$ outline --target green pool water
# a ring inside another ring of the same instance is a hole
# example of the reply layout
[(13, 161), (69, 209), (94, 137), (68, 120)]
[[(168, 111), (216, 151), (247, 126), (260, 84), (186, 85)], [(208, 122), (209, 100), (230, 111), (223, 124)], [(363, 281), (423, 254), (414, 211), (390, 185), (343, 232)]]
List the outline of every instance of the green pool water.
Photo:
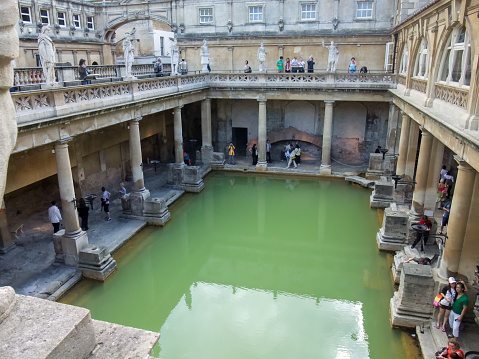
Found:
[(205, 180), (205, 188), (201, 194), (186, 194), (170, 208), (172, 220), (163, 228), (146, 228), (113, 256), (118, 260), (118, 272), (106, 282), (82, 281), (61, 302), (89, 308), (94, 318), (162, 333), (157, 351), (162, 359), (173, 359), (327, 358), (346, 359), (378, 358), (405, 359), (409, 350), (403, 333), (389, 326), (389, 301), (394, 293), (386, 254), (378, 252), (375, 239), (380, 223), (378, 212), (369, 208), (370, 191), (339, 181), (269, 177), (212, 173)]

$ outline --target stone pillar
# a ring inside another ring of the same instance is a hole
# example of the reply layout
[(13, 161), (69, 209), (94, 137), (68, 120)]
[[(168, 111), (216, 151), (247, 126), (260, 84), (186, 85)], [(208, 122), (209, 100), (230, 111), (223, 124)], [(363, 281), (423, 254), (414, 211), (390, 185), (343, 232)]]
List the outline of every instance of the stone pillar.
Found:
[(183, 146), (182, 123), (181, 114), (181, 110), (183, 106), (179, 106), (174, 108), (174, 134), (175, 156), (175, 164), (179, 166), (185, 165), (184, 164)]
[(414, 121), (410, 121), (409, 135), (409, 139), (407, 157), (406, 164), (405, 177), (410, 179), (414, 178), (414, 172), (416, 164), (417, 151), (418, 143), (419, 129), (419, 125)]
[(139, 122), (142, 117), (138, 117), (129, 122), (129, 139), (130, 159), (131, 167), (133, 178), (133, 190), (137, 192), (145, 190), (144, 183), (143, 171), (142, 162), (141, 141), (139, 127)]
[(402, 121), (400, 138), (399, 147), (399, 155), (396, 170), (396, 174), (400, 176), (404, 176), (406, 169), (406, 165), (408, 149), (409, 138), (410, 118), (407, 114), (403, 112), (402, 115)]
[[(0, 254), (6, 253), (14, 247), (14, 243), (12, 239), (11, 232), (10, 232), (7, 220), (5, 208), (4, 204), (0, 204)], [(4, 203), (4, 201), (0, 201), (0, 203)]]
[(212, 141), (211, 118), (211, 99), (207, 98), (201, 102), (201, 123), (202, 137), (201, 158), (203, 163), (208, 163), (210, 159), (211, 155), (213, 151)]
[(436, 204), (438, 181), (438, 174), (440, 171), (442, 165), (444, 150), (444, 145), (438, 139), (434, 138), (432, 147), (431, 151), (431, 155), (429, 167), (430, 168), (428, 178), (426, 192), (426, 196), (424, 206), (425, 211), (432, 211), (436, 208)]
[(448, 239), (447, 239), (439, 271), (439, 276), (445, 278), (458, 272), (461, 256), (463, 249), (464, 238), (466, 231), (470, 208), (472, 200), (476, 171), (460, 158), (455, 155), (455, 159), (459, 165), (454, 195), (451, 208), (447, 230)]
[(234, 72), (234, 48), (233, 46), (229, 46), (228, 48), (229, 62), (229, 70), (230, 72)]
[(416, 177), (416, 181), (410, 214), (410, 219), (413, 221), (418, 221), (424, 213), (424, 207), (430, 164), (431, 151), (433, 140), (433, 136), (422, 127), (422, 138), (420, 148)]
[(322, 155), (322, 160), (320, 168), (320, 174), (331, 175), (331, 151), (332, 133), (333, 111), (333, 107), (334, 101), (327, 100), (325, 103), (325, 108), (324, 125), (323, 132)]
[(56, 161), (58, 182), (61, 202), (63, 222), (65, 228), (64, 233), (60, 239), (63, 256), (65, 264), (76, 266), (78, 262), (79, 251), (88, 245), (88, 238), (86, 232), (81, 231), (79, 224), (78, 214), (76, 208), (76, 201), (70, 161), (68, 147), (68, 143), (71, 138), (56, 142), (54, 148)]
[(256, 166), (256, 171), (267, 171), (266, 150), (266, 138), (267, 128), (266, 121), (267, 123), (266, 117), (267, 119), (266, 110), (266, 99), (258, 99), (259, 106), (258, 125), (258, 149), (257, 147), (258, 153), (258, 162)]
[(399, 141), (397, 137), (398, 133), (398, 124), (399, 120), (398, 118), (397, 109), (393, 102), (390, 102), (389, 104), (388, 125), (386, 143), (386, 148), (388, 149), (388, 153), (391, 154), (396, 153), (397, 148)]

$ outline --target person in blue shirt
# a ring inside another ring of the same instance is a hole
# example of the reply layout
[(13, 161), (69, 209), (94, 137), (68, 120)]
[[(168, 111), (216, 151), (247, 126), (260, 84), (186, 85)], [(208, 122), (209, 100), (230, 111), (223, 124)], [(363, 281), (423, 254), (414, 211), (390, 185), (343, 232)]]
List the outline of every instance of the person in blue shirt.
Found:
[(354, 57), (352, 57), (349, 65), (348, 72), (351, 73), (356, 73), (356, 62)]
[(443, 227), (447, 225), (448, 223), (450, 213), (451, 205), (451, 201), (447, 201), (449, 202), (446, 202), (443, 208), (444, 212), (441, 223), (440, 230), (438, 234), (442, 234), (443, 232)]

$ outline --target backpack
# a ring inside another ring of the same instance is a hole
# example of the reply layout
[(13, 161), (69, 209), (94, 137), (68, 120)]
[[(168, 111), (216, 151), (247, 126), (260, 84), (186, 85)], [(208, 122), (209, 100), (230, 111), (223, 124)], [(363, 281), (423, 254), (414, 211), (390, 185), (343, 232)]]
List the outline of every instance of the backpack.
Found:
[(154, 65), (154, 72), (157, 73), (159, 72), (159, 66), (158, 62), (155, 62)]

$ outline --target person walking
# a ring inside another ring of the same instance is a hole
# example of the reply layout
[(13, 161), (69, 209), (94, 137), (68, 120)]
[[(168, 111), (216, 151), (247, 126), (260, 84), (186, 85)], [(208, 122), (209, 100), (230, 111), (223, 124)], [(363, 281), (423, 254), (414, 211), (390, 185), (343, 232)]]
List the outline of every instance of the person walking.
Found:
[(110, 194), (105, 188), (106, 187), (102, 187), (102, 195), (101, 202), (103, 203), (103, 207), (104, 211), (106, 214), (105, 221), (111, 221), (111, 218), (109, 208), (109, 204), (110, 204), (109, 200)]
[(457, 295), (456, 290), (456, 281), (454, 277), (449, 277), (447, 285), (442, 288), (441, 292), (444, 296), (442, 300), (440, 301), (439, 306), (439, 311), (435, 328), (438, 329), (441, 327), (441, 320), (443, 320), (442, 327), (442, 331), (445, 332), (446, 330), (445, 326), (448, 319), (453, 304), (455, 300)]
[(269, 140), (267, 140), (266, 147), (266, 158), (268, 163), (269, 163), (273, 162), (271, 160), (271, 144)]
[(456, 290), (457, 294), (456, 299), (452, 305), (452, 309), (449, 316), (449, 325), (452, 329), (452, 335), (450, 338), (459, 338), (459, 328), (464, 318), (465, 313), (467, 309), (468, 303), (468, 298), (465, 294), (466, 287), (463, 281), (459, 281), (456, 285)]
[(81, 220), (81, 228), (84, 232), (88, 230), (88, 225), (89, 209), (90, 209), (86, 204), (84, 198), (80, 198), (79, 202), (78, 213), (79, 216)]
[(289, 159), (288, 164), (286, 168), (290, 168), (292, 162), (294, 166), (294, 168), (298, 168), (298, 167), (295, 160), (296, 156), (296, 149), (292, 148), (291, 144), (290, 146), (291, 150)]
[(235, 163), (234, 156), (235, 158), (235, 147), (231, 141), (228, 147), (229, 164), (234, 165)]
[(439, 230), (438, 234), (443, 234), (443, 228), (448, 225), (448, 222), (450, 213), (451, 205), (451, 201), (447, 201), (449, 202), (446, 202), (443, 208), (444, 212), (441, 222), (440, 231)]
[(61, 214), (58, 207), (56, 205), (56, 201), (52, 201), (51, 203), (51, 207), (49, 207), (48, 212), (49, 219), (54, 229), (54, 233), (58, 233), (60, 225), (60, 221), (62, 220)]

